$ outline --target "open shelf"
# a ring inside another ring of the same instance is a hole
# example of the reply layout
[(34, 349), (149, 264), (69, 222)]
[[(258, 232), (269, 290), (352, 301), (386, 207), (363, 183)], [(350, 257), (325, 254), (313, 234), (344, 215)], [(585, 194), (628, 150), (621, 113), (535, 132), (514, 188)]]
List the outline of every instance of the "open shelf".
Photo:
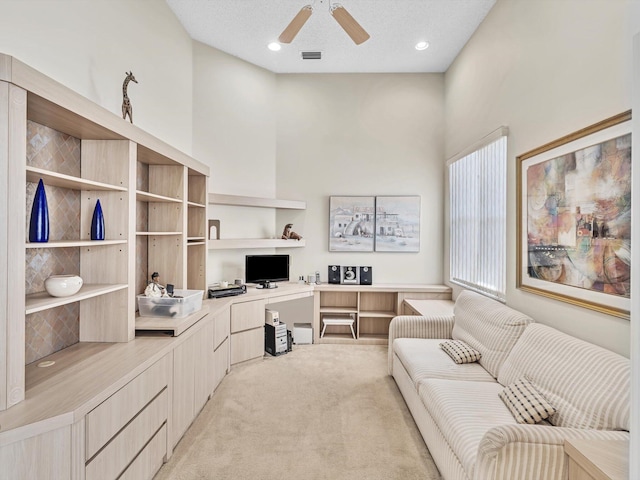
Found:
[(222, 239), (218, 240), (208, 240), (208, 248), (212, 250), (233, 249), (271, 248), (299, 248), (305, 246), (305, 240), (267, 239)]
[(397, 314), (393, 311), (370, 311), (360, 310), (359, 315), (361, 316), (359, 317), (380, 318), (392, 318), (396, 316)]
[(168, 232), (146, 232), (140, 231), (142, 232), (136, 232), (136, 235), (141, 236), (169, 236), (182, 235), (182, 232), (178, 231)]
[(128, 288), (128, 284), (86, 284), (81, 287), (79, 292), (73, 295), (66, 297), (52, 297), (46, 292), (40, 292), (26, 296), (25, 307), (25, 312), (27, 315), (75, 302), (103, 295)]
[(149, 202), (165, 202), (182, 203), (181, 199), (174, 198), (156, 194), (151, 193), (139, 190), (136, 190), (136, 198), (138, 201)]
[(319, 311), (322, 314), (357, 314), (358, 312), (357, 307), (321, 307)]
[(95, 241), (89, 240), (64, 240), (52, 241), (41, 243), (33, 242), (35, 243), (26, 243), (25, 247), (29, 249), (46, 248), (57, 248), (80, 247), (89, 247), (122, 244), (126, 244), (127, 240), (96, 240)]
[(272, 198), (253, 197), (210, 193), (208, 197), (208, 203), (210, 204), (236, 206), (260, 207), (265, 208), (297, 209), (302, 210), (306, 209), (306, 202), (302, 201), (278, 199)]
[(128, 188), (85, 179), (69, 175), (58, 173), (35, 167), (26, 166), (26, 178), (28, 182), (38, 183), (41, 178), (46, 186), (53, 186), (75, 190), (89, 190), (112, 191), (119, 191), (126, 192)]
[(206, 208), (206, 205), (202, 204), (201, 204), (194, 202), (188, 201), (190, 202), (187, 202), (188, 207), (201, 208)]

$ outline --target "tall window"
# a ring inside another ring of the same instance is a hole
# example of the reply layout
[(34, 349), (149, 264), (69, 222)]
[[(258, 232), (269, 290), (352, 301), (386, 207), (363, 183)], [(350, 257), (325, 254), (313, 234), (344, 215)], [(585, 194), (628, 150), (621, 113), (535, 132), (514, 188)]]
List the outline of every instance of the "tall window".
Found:
[(450, 203), (450, 281), (476, 291), (501, 300), (505, 300), (506, 288), (506, 202), (507, 128), (501, 128), (481, 141), (480, 146), (451, 159), (448, 163)]

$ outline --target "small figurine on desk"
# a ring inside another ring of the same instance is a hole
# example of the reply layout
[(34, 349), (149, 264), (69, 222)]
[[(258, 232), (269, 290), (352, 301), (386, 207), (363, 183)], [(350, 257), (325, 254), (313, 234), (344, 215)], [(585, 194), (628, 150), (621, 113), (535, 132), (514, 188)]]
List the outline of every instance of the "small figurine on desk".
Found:
[(286, 224), (281, 238), (284, 239), (291, 239), (298, 240), (302, 239), (302, 236), (291, 230), (293, 224), (289, 223), (290, 224)]
[(165, 287), (159, 283), (159, 276), (158, 272), (153, 272), (151, 277), (153, 281), (149, 282), (143, 294), (147, 297), (155, 297), (168, 298), (169, 296)]

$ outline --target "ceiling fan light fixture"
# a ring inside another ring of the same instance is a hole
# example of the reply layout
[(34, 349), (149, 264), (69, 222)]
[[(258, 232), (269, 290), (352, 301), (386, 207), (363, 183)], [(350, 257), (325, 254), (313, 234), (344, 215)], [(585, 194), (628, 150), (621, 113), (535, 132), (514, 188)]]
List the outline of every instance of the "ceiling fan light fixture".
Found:
[(268, 44), (268, 49), (272, 51), (276, 52), (281, 50), (281, 44), (277, 42), (272, 42)]
[(429, 47), (429, 42), (425, 41), (420, 41), (415, 45), (415, 49), (420, 51), (425, 50)]
[(360, 45), (371, 37), (350, 14), (342, 5), (336, 4), (331, 4), (331, 14), (338, 23), (348, 35), (349, 35), (356, 45)]
[(301, 9), (283, 31), (277, 40), (281, 43), (287, 44), (291, 43), (300, 30), (313, 13), (312, 5), (306, 5)]

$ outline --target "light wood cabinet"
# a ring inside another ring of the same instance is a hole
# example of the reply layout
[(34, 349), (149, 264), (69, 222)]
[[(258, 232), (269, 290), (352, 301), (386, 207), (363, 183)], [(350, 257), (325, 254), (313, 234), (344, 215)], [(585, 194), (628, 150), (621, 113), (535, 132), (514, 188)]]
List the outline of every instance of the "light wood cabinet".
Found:
[[(86, 480), (97, 479), (117, 479), (139, 455), (143, 455), (144, 460), (140, 460), (133, 471), (144, 473), (138, 478), (150, 478), (161, 465), (167, 453), (166, 425), (169, 417), (170, 374), (171, 360), (170, 355), (166, 355), (87, 414), (84, 419), (84, 459)], [(153, 441), (155, 446), (148, 448), (148, 443)], [(81, 441), (82, 435), (78, 435), (77, 441)], [(155, 470), (150, 470), (157, 465)]]
[[(408, 298), (447, 300), (451, 298), (451, 289), (443, 285), (344, 285), (325, 284), (314, 287), (314, 343), (343, 343), (386, 344), (388, 340), (389, 324), (394, 317), (403, 313), (403, 301)], [(354, 320), (355, 340), (349, 325), (328, 325), (322, 338), (319, 336), (323, 329), (323, 321), (324, 317), (331, 318), (347, 317)]]
[(247, 302), (234, 304), (231, 307), (231, 365), (257, 358), (262, 357), (264, 353), (264, 325), (266, 300), (255, 300)]
[(173, 394), (171, 431), (173, 447), (177, 444), (211, 395), (213, 388), (214, 353), (213, 348), (214, 327), (210, 319), (200, 320), (202, 324), (191, 327), (196, 330), (186, 332), (184, 341), (175, 347), (173, 351)]
[(71, 427), (67, 426), (0, 447), (0, 479), (24, 479), (53, 480), (67, 479), (71, 478)]
[(213, 379), (212, 392), (216, 389), (222, 380), (229, 371), (231, 366), (230, 361), (230, 307), (228, 307), (213, 316), (213, 327), (214, 331), (213, 336), (214, 361), (213, 366)]

